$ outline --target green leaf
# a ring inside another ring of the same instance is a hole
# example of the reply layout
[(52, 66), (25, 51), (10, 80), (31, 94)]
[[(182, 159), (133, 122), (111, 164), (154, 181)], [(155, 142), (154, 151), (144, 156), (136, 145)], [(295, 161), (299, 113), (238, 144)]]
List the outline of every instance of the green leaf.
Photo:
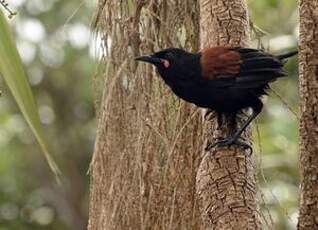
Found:
[(46, 144), (44, 138), (44, 132), (40, 122), (38, 111), (33, 97), (32, 92), (25, 73), (23, 67), (22, 62), (17, 50), (7, 22), (5, 17), (0, 8), (0, 73), (3, 77), (6, 83), (17, 103), (23, 115), (35, 136), (42, 150), (47, 161), (49, 166), (56, 177), (58, 181), (59, 179), (60, 171), (57, 165), (50, 155)]

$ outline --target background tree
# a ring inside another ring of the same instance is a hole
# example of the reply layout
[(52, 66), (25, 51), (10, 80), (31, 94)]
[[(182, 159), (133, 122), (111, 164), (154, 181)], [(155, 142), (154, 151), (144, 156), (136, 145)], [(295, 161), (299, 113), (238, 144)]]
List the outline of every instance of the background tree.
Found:
[(298, 227), (299, 230), (308, 229), (318, 229), (318, 177), (317, 179), (318, 171), (318, 112), (318, 67), (317, 63), (318, 55), (318, 46), (317, 42), (318, 30), (317, 26), (318, 22), (317, 14), (318, 10), (318, 2), (303, 0), (300, 3), (300, 61), (299, 65), (300, 69), (300, 106), (301, 110), (300, 129), (300, 163), (301, 175), (300, 198), (300, 213)]
[(198, 218), (197, 205), (194, 186), (197, 166), (199, 162), (202, 142), (202, 127), (199, 109), (172, 96), (150, 66), (144, 65), (136, 66), (135, 57), (141, 54), (146, 54), (165, 47), (173, 46), (184, 47), (189, 50), (198, 50), (199, 41), (198, 8), (196, 1), (133, 1), (120, 2), (113, 0), (99, 2), (99, 11), (97, 15), (97, 24), (100, 35), (103, 39), (104, 54), (103, 61), (104, 68), (101, 80), (96, 85), (102, 86), (103, 93), (99, 113), (98, 131), (91, 168), (92, 179), (91, 190), (89, 229), (201, 229), (200, 218)]

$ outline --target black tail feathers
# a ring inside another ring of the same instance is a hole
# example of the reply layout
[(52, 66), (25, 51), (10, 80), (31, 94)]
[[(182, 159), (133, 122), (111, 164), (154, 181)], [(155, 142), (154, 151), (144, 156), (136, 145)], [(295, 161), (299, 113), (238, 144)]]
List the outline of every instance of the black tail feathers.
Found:
[(298, 54), (298, 50), (293, 50), (295, 51), (291, 51), (287, 53), (281, 54), (276, 56), (279, 60), (283, 60), (287, 58), (291, 57)]

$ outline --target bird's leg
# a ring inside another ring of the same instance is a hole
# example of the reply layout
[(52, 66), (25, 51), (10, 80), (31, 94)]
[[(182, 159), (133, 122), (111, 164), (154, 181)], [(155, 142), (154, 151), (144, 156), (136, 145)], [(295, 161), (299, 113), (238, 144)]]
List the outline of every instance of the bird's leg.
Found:
[(241, 127), (235, 132), (233, 136), (229, 137), (228, 139), (232, 140), (232, 142), (236, 141), (240, 136), (242, 133), (247, 127), (257, 116), (261, 111), (263, 106), (263, 104), (259, 99), (252, 108), (252, 112), (253, 111), (250, 117), (243, 123), (242, 127)]
[(242, 146), (251, 150), (252, 153), (252, 149), (251, 146), (240, 140), (239, 139), (239, 138), (242, 133), (247, 127), (255, 118), (261, 111), (263, 106), (262, 102), (260, 100), (255, 103), (253, 107), (252, 106), (253, 111), (251, 115), (235, 133), (229, 137), (219, 140), (212, 144), (207, 147), (207, 149), (209, 149), (216, 146), (228, 146), (234, 144), (236, 144)]
[(230, 113), (228, 116), (229, 120), (229, 124), (230, 134), (231, 135), (233, 134), (233, 130), (236, 130), (237, 123), (236, 122), (236, 118), (237, 114), (236, 112), (234, 113)]
[(217, 126), (218, 128), (222, 126), (223, 124), (223, 113), (217, 113)]

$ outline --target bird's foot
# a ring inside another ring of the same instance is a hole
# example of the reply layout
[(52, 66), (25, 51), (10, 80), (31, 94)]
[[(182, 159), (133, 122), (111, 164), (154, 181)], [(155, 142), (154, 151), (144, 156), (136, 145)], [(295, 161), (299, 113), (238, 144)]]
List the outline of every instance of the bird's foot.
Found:
[(210, 144), (206, 147), (206, 151), (210, 150), (212, 148), (217, 146), (220, 147), (230, 146), (235, 144), (236, 145), (241, 146), (245, 149), (248, 149), (250, 153), (248, 154), (251, 155), (253, 151), (251, 146), (242, 140), (229, 137), (230, 138), (219, 139), (215, 142)]

